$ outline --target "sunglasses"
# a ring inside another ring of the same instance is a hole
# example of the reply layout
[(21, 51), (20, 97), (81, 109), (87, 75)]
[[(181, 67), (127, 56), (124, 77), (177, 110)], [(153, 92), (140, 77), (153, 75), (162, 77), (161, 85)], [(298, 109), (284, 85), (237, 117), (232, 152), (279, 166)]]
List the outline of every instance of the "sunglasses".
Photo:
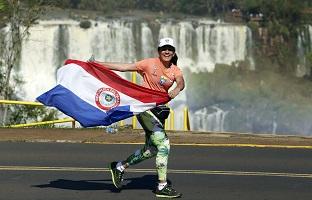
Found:
[(170, 51), (175, 52), (175, 48), (169, 45), (164, 45), (166, 46), (160, 47), (157, 49), (160, 51), (166, 51), (166, 50)]

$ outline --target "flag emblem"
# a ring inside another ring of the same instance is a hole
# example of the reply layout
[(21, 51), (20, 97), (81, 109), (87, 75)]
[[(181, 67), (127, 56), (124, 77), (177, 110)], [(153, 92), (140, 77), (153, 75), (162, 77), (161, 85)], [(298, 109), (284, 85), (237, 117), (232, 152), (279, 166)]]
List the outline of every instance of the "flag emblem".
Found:
[(108, 110), (112, 108), (117, 107), (120, 103), (120, 96), (118, 92), (115, 89), (111, 88), (100, 88), (96, 93), (95, 100), (98, 107), (104, 110)]

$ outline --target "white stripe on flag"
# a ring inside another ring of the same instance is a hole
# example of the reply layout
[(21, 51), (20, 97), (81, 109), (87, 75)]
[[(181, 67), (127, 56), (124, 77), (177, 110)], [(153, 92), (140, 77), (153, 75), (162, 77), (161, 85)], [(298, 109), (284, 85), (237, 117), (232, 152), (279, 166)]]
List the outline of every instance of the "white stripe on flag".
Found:
[[(95, 101), (95, 97), (98, 89), (105, 87), (106, 88), (112, 88), (105, 84), (94, 77), (77, 64), (71, 63), (60, 68), (57, 72), (57, 83), (68, 89), (80, 98), (89, 104), (93, 106), (98, 108), (98, 107)], [(136, 114), (143, 112), (154, 107), (155, 107), (156, 103), (144, 103), (126, 95), (118, 90), (120, 97), (120, 106), (130, 105), (130, 111)]]

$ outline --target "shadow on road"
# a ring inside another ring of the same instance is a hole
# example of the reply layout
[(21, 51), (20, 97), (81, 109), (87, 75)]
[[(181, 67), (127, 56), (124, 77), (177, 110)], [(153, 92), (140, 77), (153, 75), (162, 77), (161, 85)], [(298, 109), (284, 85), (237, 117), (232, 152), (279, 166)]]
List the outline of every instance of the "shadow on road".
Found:
[[(109, 190), (116, 193), (120, 192), (120, 190), (116, 189), (110, 179), (102, 180), (73, 180), (59, 179), (46, 184), (38, 185), (34, 185), (31, 187), (46, 188), (55, 188), (73, 190)], [(155, 175), (146, 175), (142, 177), (141, 177), (125, 179), (123, 185), (122, 190), (140, 189), (149, 190), (154, 190), (156, 186), (157, 180), (157, 176)], [(170, 184), (171, 183), (168, 179), (168, 183)]]

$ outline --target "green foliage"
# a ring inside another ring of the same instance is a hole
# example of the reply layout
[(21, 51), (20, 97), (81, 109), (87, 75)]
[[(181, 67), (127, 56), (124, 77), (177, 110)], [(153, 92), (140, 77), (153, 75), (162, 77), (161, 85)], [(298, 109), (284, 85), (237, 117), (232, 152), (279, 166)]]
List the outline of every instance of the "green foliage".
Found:
[[(151, 0), (56, 0), (50, 2), (55, 6), (65, 8), (77, 8), (85, 10), (93, 10), (102, 11), (106, 13), (117, 11), (132, 10), (137, 9), (168, 13), (168, 14), (177, 13), (205, 16), (216, 16), (220, 17), (234, 8), (238, 8), (247, 16), (251, 13), (263, 13), (266, 20), (271, 20), (274, 18), (279, 19), (283, 19), (284, 23), (282, 24), (298, 22), (298, 20), (302, 19), (301, 11), (304, 6), (311, 6), (311, 0), (305, 0), (301, 1), (293, 0), (274, 0), (270, 1), (266, 0), (195, 0), (191, 1), (187, 0), (157, 0), (159, 1)], [(42, 4), (47, 4), (45, 0)]]
[(175, 8), (181, 12), (194, 15), (204, 15), (206, 14), (208, 10), (207, 9), (206, 1), (200, 0), (196, 0), (192, 2), (194, 3), (189, 3), (189, 1), (185, 0), (180, 0), (182, 1), (177, 1), (177, 7)]
[(79, 4), (78, 3), (78, 8), (82, 9), (87, 8), (91, 10), (97, 10), (106, 11), (110, 9), (114, 9), (113, 8), (114, 1), (110, 1), (107, 5), (106, 3), (108, 2), (104, 1), (90, 0), (81, 0)]
[(310, 70), (310, 75), (306, 78), (310, 78), (308, 79), (312, 80), (312, 51), (311, 51), (307, 53), (306, 52), (305, 58), (306, 56), (307, 65)]
[(192, 0), (194, 1), (182, 0), (177, 1), (175, 0), (157, 0), (159, 1), (151, 0), (62, 0), (57, 0), (52, 3), (56, 6), (64, 8), (77, 8), (87, 10), (96, 10), (106, 12), (120, 11), (127, 10), (137, 9), (154, 11), (159, 12), (171, 13), (176, 12), (187, 14), (198, 15), (216, 15), (221, 12), (228, 10), (229, 6), (235, 4), (230, 0), (213, 0), (209, 1), (205, 0)]
[(44, 121), (54, 120), (57, 119), (57, 110), (52, 110), (44, 107), (38, 106), (37, 107), (21, 105), (13, 105), (15, 106), (10, 106), (10, 114), (9, 123), (10, 125), (17, 124), (23, 124), (31, 122)]
[[(280, 72), (287, 72), (294, 73), (295, 69), (296, 69), (297, 57), (293, 56), (297, 50), (297, 39), (305, 19), (303, 12), (305, 4), (295, 0), (275, 0), (271, 1), (261, 0), (243, 0), (237, 1), (245, 16), (253, 14), (262, 14), (264, 18), (259, 22), (250, 21), (248, 24), (253, 32), (254, 37), (258, 39), (262, 42), (257, 45), (258, 50), (256, 52), (258, 57), (270, 57), (272, 61), (278, 64)], [(263, 36), (258, 36), (258, 30), (259, 26), (267, 31), (267, 34)], [(247, 16), (245, 20), (250, 20)]]
[(89, 20), (83, 20), (85, 21), (81, 21), (79, 25), (81, 28), (86, 29), (90, 28), (92, 24), (91, 23)]
[(308, 62), (312, 64), (312, 52), (308, 52), (306, 56)]
[(5, 8), (5, 4), (3, 0), (0, 0), (0, 11), (4, 10)]
[[(69, 3), (70, 7), (73, 7), (73, 4), (76, 8), (83, 9), (93, 10), (102, 11), (108, 13), (115, 11), (126, 9), (130, 9), (130, 10), (135, 8), (135, 2), (137, 1), (129, 0), (78, 0), (80, 1), (75, 0), (77, 1), (69, 1)], [(63, 7), (67, 7), (69, 6), (65, 6)]]

